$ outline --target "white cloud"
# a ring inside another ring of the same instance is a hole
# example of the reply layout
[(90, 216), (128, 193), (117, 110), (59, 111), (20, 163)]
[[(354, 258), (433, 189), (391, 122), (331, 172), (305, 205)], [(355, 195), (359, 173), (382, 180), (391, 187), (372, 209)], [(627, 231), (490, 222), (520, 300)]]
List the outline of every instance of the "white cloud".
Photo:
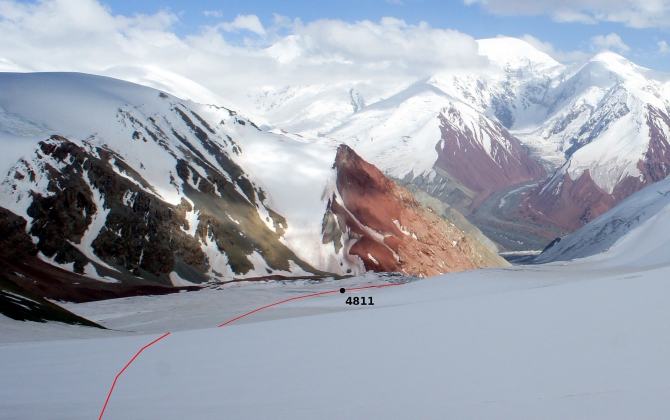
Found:
[(657, 44), (659, 48), (658, 49), (658, 53), (661, 54), (666, 54), (670, 53), (670, 47), (667, 42), (663, 40), (664, 41), (659, 41)]
[(219, 26), (226, 31), (231, 32), (239, 30), (247, 30), (255, 33), (261, 35), (265, 35), (266, 32), (258, 17), (255, 15), (238, 15), (233, 22), (227, 23), (223, 23)]
[(223, 17), (223, 13), (219, 10), (215, 10), (211, 11), (204, 11), (203, 14), (207, 17), (221, 18)]
[(573, 10), (558, 10), (553, 13), (553, 19), (558, 22), (574, 22), (586, 24), (596, 24), (597, 20), (593, 17), (585, 13), (580, 12)]
[(311, 61), (353, 63), (381, 68), (400, 65), (412, 72), (421, 68), (427, 74), (436, 69), (458, 67), (465, 68), (484, 64), (483, 59), (477, 55), (477, 46), (473, 38), (457, 31), (431, 28), (428, 24), (408, 25), (402, 20), (386, 17), (379, 23), (367, 21), (352, 23), (336, 20), (321, 20), (294, 27), (295, 36), (283, 40), (276, 45), (281, 46), (287, 41), (302, 52), (300, 56)]
[(292, 27), (293, 23), (293, 22), (289, 17), (281, 15), (274, 13), (273, 18), (274, 26), (280, 28), (285, 28)]
[(547, 54), (556, 60), (562, 63), (569, 63), (577, 61), (585, 60), (591, 57), (591, 54), (578, 50), (565, 52), (560, 50), (556, 50), (552, 44), (548, 42), (544, 42), (528, 34), (520, 37), (537, 49)]
[(630, 51), (630, 47), (623, 42), (619, 35), (612, 33), (605, 36), (601, 35), (593, 37), (590, 41), (590, 46), (593, 51), (598, 52), (604, 50), (608, 50), (623, 53)]
[[(225, 98), (240, 102), (254, 87), (316, 84), (363, 83), (381, 87), (408, 84), (437, 70), (466, 69), (487, 65), (486, 60), (478, 55), (474, 38), (457, 31), (431, 28), (428, 24), (409, 25), (399, 19), (385, 18), (378, 22), (367, 21), (352, 23), (335, 20), (322, 20), (305, 23), (276, 15), (273, 27), (266, 30), (255, 15), (239, 16), (231, 22), (203, 27), (199, 33), (181, 37), (177, 36), (172, 29), (179, 17), (168, 11), (130, 17), (113, 14), (96, 0), (43, 0), (37, 3), (24, 3), (17, 0), (0, 0), (0, 57), (6, 60), (1, 68), (14, 68), (32, 71), (77, 71), (100, 74), (113, 67), (150, 66), (178, 74), (200, 83)], [(226, 39), (228, 29), (250, 31), (251, 42), (241, 46)], [(290, 35), (278, 35), (279, 30)]]
[(670, 0), (462, 0), (466, 5), (478, 4), (492, 13), (504, 15), (537, 15), (542, 14), (551, 15), (556, 21), (565, 22), (595, 23), (599, 21), (618, 22), (632, 27), (641, 28), (655, 27), (662, 28), (670, 28)]

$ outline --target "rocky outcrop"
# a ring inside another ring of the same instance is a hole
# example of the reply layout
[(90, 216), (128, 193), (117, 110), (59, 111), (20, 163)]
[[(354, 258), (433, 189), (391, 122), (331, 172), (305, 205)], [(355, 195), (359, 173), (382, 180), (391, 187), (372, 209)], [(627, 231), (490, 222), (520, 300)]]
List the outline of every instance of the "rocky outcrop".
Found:
[(29, 292), (10, 281), (0, 272), (0, 314), (12, 319), (20, 321), (25, 321), (42, 322), (53, 321), (76, 325), (100, 328), (105, 328), (97, 324), (75, 314), (39, 296)]
[[(37, 248), (42, 254), (60, 264), (73, 264), (74, 272), (83, 274), (87, 264), (94, 264), (97, 272), (121, 280), (126, 280), (130, 277), (139, 277), (167, 285), (171, 284), (168, 275), (180, 261), (200, 272), (204, 271), (204, 255), (197, 240), (183, 231), (187, 226), (185, 217), (191, 206), (187, 202), (174, 206), (159, 199), (131, 180), (115, 172), (113, 164), (121, 165), (123, 161), (111, 151), (98, 148), (87, 150), (59, 135), (40, 143), (38, 152), (48, 170), (47, 194), (33, 192), (32, 203), (26, 212), (33, 220), (28, 232), (38, 239)], [(85, 255), (89, 245), (94, 255)], [(109, 267), (100, 264), (96, 256)], [(26, 170), (31, 170), (26, 162)]]
[(323, 224), (323, 243), (332, 243), (337, 253), (341, 250), (351, 256), (358, 257), (366, 269), (378, 272), (397, 272), (426, 277), (444, 273), (490, 266), (506, 265), (505, 261), (495, 255), (477, 253), (474, 239), (418, 202), (409, 191), (385, 177), (377, 168), (363, 160), (348, 146), (340, 145), (334, 165), (336, 173), (335, 189), (329, 199), (328, 207)]
[[(39, 172), (48, 180), (45, 193), (32, 190), (27, 215), (32, 218), (30, 225), (10, 212), (0, 213), (1, 229), (25, 230), (37, 240), (36, 245), (29, 241), (20, 245), (32, 255), (40, 254), (60, 265), (72, 264), (72, 271), (77, 274), (87, 274), (137, 286), (159, 285), (172, 286), (171, 272), (192, 283), (201, 283), (209, 280), (207, 273), (210, 262), (203, 251), (203, 245), (211, 241), (226, 256), (233, 273), (244, 274), (254, 267), (247, 256), (258, 251), (271, 269), (290, 271), (289, 261), (294, 261), (302, 268), (317, 275), (322, 274), (302, 261), (280, 241), (280, 231), (287, 221), (269, 209), (268, 214), (277, 226), (273, 231), (259, 217), (256, 206), (262, 205), (262, 191), (257, 191), (243, 176), (243, 170), (223, 155), (219, 156), (232, 175), (223, 175), (195, 153), (190, 155), (190, 160), (178, 160), (175, 172), (184, 182), (184, 193), (191, 201), (183, 199), (179, 205), (173, 205), (159, 198), (148, 182), (126, 164), (121, 156), (103, 147), (81, 146), (60, 135), (39, 143), (36, 162), (23, 161), (15, 167), (9, 178), (27, 181)], [(190, 226), (186, 213), (193, 213), (198, 212), (197, 226)], [(4, 235), (9, 249), (15, 249), (13, 235)], [(206, 178), (200, 175), (193, 165), (206, 168)], [(113, 296), (125, 293), (118, 291), (107, 294)]]
[(24, 218), (17, 215), (0, 206), (0, 254), (6, 258), (14, 261), (21, 262), (32, 256), (33, 257), (38, 254), (38, 250), (31, 238), (26, 232), (27, 222)]
[[(53, 318), (53, 310), (60, 311), (64, 309), (43, 299), (45, 298), (62, 301), (82, 302), (141, 295), (176, 293), (183, 290), (200, 290), (199, 286), (177, 287), (158, 285), (154, 282), (138, 277), (127, 278), (123, 281), (114, 283), (104, 282), (60, 268), (37, 257), (38, 250), (27, 230), (27, 220), (0, 206), (0, 290), (5, 290), (5, 303), (0, 305), (0, 309), (7, 309), (6, 315), (14, 319), (43, 320), (68, 320), (85, 325), (91, 325), (66, 315), (65, 318)], [(26, 307), (24, 300), (34, 301)], [(13, 307), (17, 305), (25, 308)]]

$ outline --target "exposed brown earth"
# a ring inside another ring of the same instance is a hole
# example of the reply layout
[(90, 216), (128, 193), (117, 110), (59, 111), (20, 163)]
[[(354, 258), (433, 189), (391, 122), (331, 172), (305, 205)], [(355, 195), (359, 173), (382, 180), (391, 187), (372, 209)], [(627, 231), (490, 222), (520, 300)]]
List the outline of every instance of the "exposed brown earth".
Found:
[(451, 272), (484, 267), (507, 265), (505, 261), (493, 253), (487, 254), (476, 251), (475, 240), (419, 203), (409, 191), (390, 180), (375, 167), (362, 159), (348, 146), (340, 145), (334, 166), (337, 171), (337, 194), (332, 195), (324, 221), (324, 243), (332, 243), (337, 251), (344, 246), (344, 253), (361, 258), (366, 269), (378, 272), (397, 272), (426, 277)]
[(36, 296), (59, 300), (79, 303), (85, 302), (134, 296), (159, 295), (177, 293), (183, 290), (190, 291), (201, 290), (200, 286), (177, 287), (171, 286), (163, 286), (140, 279), (133, 283), (108, 283), (67, 271), (47, 263), (35, 257), (30, 257), (21, 262), (0, 258), (0, 267), (6, 270), (5, 277)]
[(548, 188), (543, 194), (541, 188), (549, 182), (542, 184), (532, 191), (522, 205), (520, 213), (530, 220), (541, 224), (556, 225), (571, 230), (575, 230), (594, 218), (604, 213), (616, 204), (614, 198), (598, 187), (592, 179), (588, 170), (587, 170), (574, 182), (567, 173), (563, 177), (559, 183), (554, 187), (551, 193)]
[[(520, 183), (540, 178), (544, 172), (541, 166), (527, 155), (513, 136), (505, 129), (480, 118), (477, 132), (473, 131), (464, 121), (458, 110), (451, 108), (440, 115), (442, 140), (435, 146), (439, 156), (434, 166), (452, 175), (459, 183), (478, 194), (470, 205), (470, 210), (475, 209), (491, 192), (504, 189)], [(491, 155), (486, 151), (478, 139), (487, 134), (491, 139)]]

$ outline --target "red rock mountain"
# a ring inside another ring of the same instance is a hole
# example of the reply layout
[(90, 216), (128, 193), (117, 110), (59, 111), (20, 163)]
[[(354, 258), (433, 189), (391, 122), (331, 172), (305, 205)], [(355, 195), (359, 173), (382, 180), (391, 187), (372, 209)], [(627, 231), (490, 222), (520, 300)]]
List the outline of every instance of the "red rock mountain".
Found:
[(331, 196), (323, 224), (323, 243), (333, 243), (336, 249), (343, 247), (349, 255), (359, 257), (367, 270), (379, 272), (397, 272), (426, 277), (444, 273), (506, 264), (500, 257), (479, 245), (471, 237), (418, 202), (409, 191), (390, 180), (375, 167), (362, 159), (348, 146), (340, 145), (334, 166), (336, 173), (336, 189)]

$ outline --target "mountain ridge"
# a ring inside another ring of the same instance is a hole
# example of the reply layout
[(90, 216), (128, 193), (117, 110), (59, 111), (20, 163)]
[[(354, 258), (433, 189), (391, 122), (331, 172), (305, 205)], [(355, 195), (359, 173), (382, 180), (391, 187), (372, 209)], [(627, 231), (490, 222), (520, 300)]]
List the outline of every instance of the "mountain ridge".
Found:
[[(489, 59), (489, 67), (463, 72), (439, 72), (406, 86), (399, 86), (380, 97), (378, 93), (366, 98), (360, 81), (328, 87), (284, 87), (283, 91), (267, 88), (264, 98), (274, 95), (283, 115), (300, 115), (299, 120), (275, 118), (274, 123), (307, 136), (316, 135), (333, 138), (346, 143), (389, 176), (417, 186), (467, 215), (478, 207), (487, 194), (507, 188), (517, 183), (539, 179), (539, 185), (525, 194), (523, 203), (508, 216), (523, 224), (547, 226), (544, 240), (548, 242), (550, 230), (572, 231), (601, 214), (632, 193), (668, 175), (669, 164), (664, 153), (670, 134), (668, 124), (670, 89), (668, 76), (636, 65), (620, 55), (609, 51), (599, 53), (587, 60), (566, 65), (559, 63), (523, 40), (512, 38), (478, 39), (479, 54)], [(512, 175), (529, 167), (528, 159), (521, 156), (505, 176), (514, 182), (500, 183), (500, 175), (477, 186), (462, 180), (497, 171), (500, 163), (482, 161), (471, 154), (453, 158), (453, 162), (436, 165), (440, 160), (441, 128), (450, 113), (445, 110), (456, 110), (466, 122), (453, 130), (451, 137), (468, 136), (468, 130), (476, 134), (476, 144), (493, 157), (491, 145), (505, 142), (505, 132), (519, 141), (522, 152), (544, 168), (546, 179), (533, 167), (524, 178)], [(320, 117), (310, 118), (311, 105), (297, 98), (310, 89), (320, 92), (317, 106), (320, 110), (328, 102), (338, 109), (339, 117), (328, 118), (328, 124), (320, 126)], [(496, 126), (497, 135), (480, 135)], [(355, 104), (349, 99), (354, 91), (358, 92)], [(300, 105), (300, 112), (292, 112), (294, 102)], [(256, 110), (263, 114), (263, 106)]]
[[(326, 139), (308, 139), (278, 130), (263, 128), (250, 119), (229, 108), (186, 101), (154, 89), (104, 77), (70, 73), (0, 74), (0, 105), (3, 111), (0, 132), (8, 150), (1, 160), (5, 177), (0, 183), (5, 211), (25, 221), (25, 231), (34, 243), (39, 262), (73, 275), (58, 275), (63, 282), (81, 290), (80, 297), (86, 300), (87, 288), (77, 288), (77, 275), (92, 281), (108, 291), (91, 293), (91, 297), (173, 288), (178, 291), (204, 284), (246, 279), (335, 277), (359, 274), (376, 268), (363, 262), (375, 260), (375, 251), (349, 255), (349, 250), (363, 237), (352, 235), (349, 248), (338, 248), (323, 239), (324, 220), (334, 199), (330, 195), (335, 187), (340, 198), (349, 193), (346, 185), (333, 183), (350, 168), (338, 164), (339, 143)], [(436, 268), (430, 274), (491, 265), (505, 265), (504, 261), (480, 245), (435, 258)], [(357, 182), (396, 186), (375, 168), (356, 157), (351, 164), (367, 165), (366, 178)], [(471, 237), (443, 223), (439, 235)], [(442, 263), (468, 251), (468, 264)], [(382, 235), (364, 223), (358, 212), (357, 223), (375, 237)], [(422, 256), (405, 254), (402, 259), (408, 264)], [(340, 225), (342, 236), (350, 235), (351, 225)], [(407, 270), (419, 276), (423, 269)], [(426, 224), (426, 209), (419, 224)], [(411, 207), (424, 208), (413, 200)], [(347, 208), (347, 199), (338, 203)]]

